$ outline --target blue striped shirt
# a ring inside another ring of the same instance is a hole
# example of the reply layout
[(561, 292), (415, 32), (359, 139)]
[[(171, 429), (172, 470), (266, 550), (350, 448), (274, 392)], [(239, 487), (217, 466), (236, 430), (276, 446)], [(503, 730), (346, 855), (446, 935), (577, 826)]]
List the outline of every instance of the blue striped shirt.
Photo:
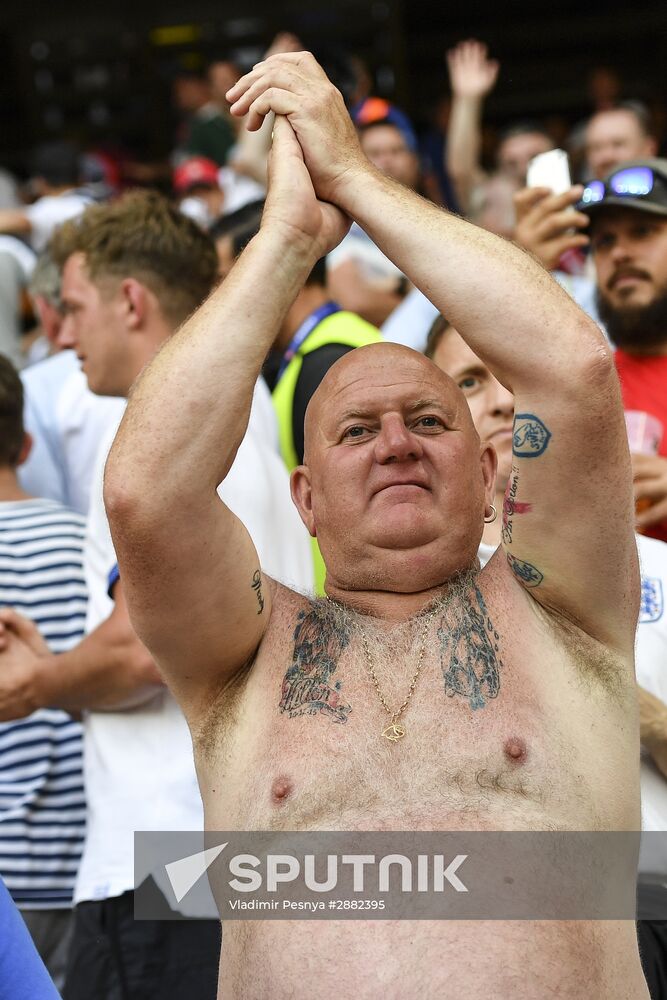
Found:
[[(82, 726), (62, 710), (40, 709), (25, 720), (0, 724), (0, 872), (17, 905), (36, 909), (70, 907), (85, 833), (85, 803), (82, 772)], [(83, 566), (84, 518), (53, 501), (37, 499), (14, 502), (0, 502), (0, 606), (10, 606), (35, 622), (53, 654), (63, 652), (77, 644), (84, 635), (87, 595)]]

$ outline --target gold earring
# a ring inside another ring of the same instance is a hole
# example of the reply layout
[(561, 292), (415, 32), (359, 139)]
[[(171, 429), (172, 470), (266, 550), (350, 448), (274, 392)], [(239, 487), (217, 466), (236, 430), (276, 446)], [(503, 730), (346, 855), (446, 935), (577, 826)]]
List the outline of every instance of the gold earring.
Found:
[(491, 512), (490, 516), (484, 516), (484, 523), (492, 523), (496, 520), (497, 516), (497, 512), (496, 508), (493, 504), (489, 504), (492, 514)]

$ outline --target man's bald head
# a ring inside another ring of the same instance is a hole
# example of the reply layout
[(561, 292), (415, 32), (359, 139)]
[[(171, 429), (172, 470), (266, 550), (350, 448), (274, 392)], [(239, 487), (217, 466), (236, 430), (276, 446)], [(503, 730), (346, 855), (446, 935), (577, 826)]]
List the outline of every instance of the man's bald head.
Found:
[(400, 345), (379, 343), (353, 349), (331, 367), (311, 401), (306, 415), (304, 464), (292, 471), (292, 496), (307, 527), (318, 538), (329, 578), (354, 589), (422, 589), (436, 585), (475, 561), (485, 513), (495, 490), (496, 455), (492, 447), (480, 444), (465, 398), (451, 378), (420, 353)]

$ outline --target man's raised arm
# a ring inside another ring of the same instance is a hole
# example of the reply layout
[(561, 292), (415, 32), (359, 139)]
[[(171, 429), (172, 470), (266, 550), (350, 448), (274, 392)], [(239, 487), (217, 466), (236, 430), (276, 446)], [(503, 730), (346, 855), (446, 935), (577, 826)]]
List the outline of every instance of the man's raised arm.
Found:
[(315, 262), (342, 239), (348, 223), (338, 210), (317, 201), (298, 145), (287, 120), (276, 121), (267, 203), (261, 228), (227, 278), (163, 348), (135, 386), (107, 464), (105, 480), (105, 500), (133, 624), (184, 704), (203, 705), (256, 653), (271, 610), (271, 583), (262, 579), (254, 545), (242, 524), (219, 499), (215, 490), (229, 471), (246, 429), (255, 382), (279, 326)]
[(638, 574), (634, 538), (629, 458), (618, 386), (611, 355), (598, 329), (544, 270), (519, 248), (426, 202), (375, 170), (363, 155), (340, 96), (309, 53), (278, 56), (259, 64), (228, 93), (234, 114), (249, 114), (249, 127), (257, 127), (269, 110), (287, 116), (295, 131), (318, 196), (332, 202), (357, 221), (373, 240), (440, 310), (515, 397), (514, 466), (505, 507), (503, 540), (513, 575), (540, 604), (566, 617), (596, 639), (630, 655), (638, 602)]

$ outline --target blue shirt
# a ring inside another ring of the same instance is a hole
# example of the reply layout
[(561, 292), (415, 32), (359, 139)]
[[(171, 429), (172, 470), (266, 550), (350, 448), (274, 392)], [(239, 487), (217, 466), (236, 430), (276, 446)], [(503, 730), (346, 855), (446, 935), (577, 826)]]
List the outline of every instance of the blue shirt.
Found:
[(26, 926), (1, 879), (0, 880), (0, 1000), (59, 1000), (59, 995), (42, 962), (33, 943)]

